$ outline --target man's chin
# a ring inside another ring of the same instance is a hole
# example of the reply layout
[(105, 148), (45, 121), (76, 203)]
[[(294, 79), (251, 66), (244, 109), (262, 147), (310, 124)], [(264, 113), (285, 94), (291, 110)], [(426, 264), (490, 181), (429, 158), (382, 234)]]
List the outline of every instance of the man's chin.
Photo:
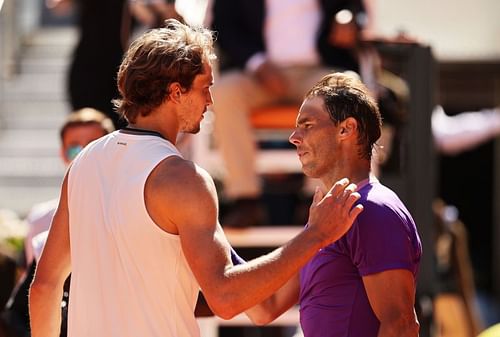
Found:
[(305, 167), (304, 166), (303, 164), (302, 166), (302, 171), (304, 175), (310, 178), (314, 178), (311, 176), (311, 172)]
[(319, 175), (313, 170), (309, 167), (304, 165), (302, 165), (302, 171), (304, 175), (310, 178), (319, 178)]
[(191, 128), (183, 130), (182, 131), (182, 132), (191, 134), (195, 134), (199, 133), (200, 129), (200, 126), (199, 126), (195, 128)]

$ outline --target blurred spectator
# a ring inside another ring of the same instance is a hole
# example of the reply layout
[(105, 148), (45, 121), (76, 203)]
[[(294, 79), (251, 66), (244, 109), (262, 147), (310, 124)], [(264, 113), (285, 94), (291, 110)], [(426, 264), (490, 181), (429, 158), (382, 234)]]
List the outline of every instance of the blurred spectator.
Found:
[(77, 22), (79, 37), (73, 53), (67, 80), (67, 89), (72, 111), (87, 107), (91, 107), (103, 112), (112, 119), (115, 127), (124, 127), (125, 123), (115, 112), (111, 101), (118, 96), (116, 84), (116, 75), (125, 49), (128, 43), (130, 24), (130, 17), (126, 0), (46, 0), (46, 5), (56, 13), (63, 14), (68, 12), (69, 6), (77, 5)]
[[(22, 254), (22, 245), (23, 239), (26, 234), (26, 224), (18, 216), (14, 211), (4, 209), (0, 209), (0, 313), (8, 302), (10, 296), (23, 269), (21, 265), (20, 258)], [(9, 330), (0, 316), (0, 337), (10, 337)]]
[(211, 21), (211, 28), (218, 32), (217, 38), (220, 74), (213, 88), (215, 119), (215, 136), (227, 170), (224, 179), (224, 192), (226, 197), (233, 202), (232, 210), (222, 220), (222, 225), (235, 227), (258, 225), (264, 221), (265, 213), (260, 203), (262, 188), (255, 166), (255, 140), (249, 120), (249, 112), (254, 108), (276, 104), (289, 103), (299, 105), (305, 92), (324, 75), (333, 71), (349, 70), (358, 71), (358, 61), (356, 52), (361, 30), (367, 25), (367, 16), (363, 0), (303, 0), (299, 1), (269, 0), (248, 1), (214, 0), (209, 4), (207, 16)]
[(495, 144), (500, 136), (500, 106), (494, 108), (477, 108), (471, 111), (459, 112), (455, 111), (445, 112), (440, 106), (434, 109), (432, 117), (432, 124), (435, 143), (441, 154), (440, 158), (440, 195), (446, 202), (457, 206), (468, 231), (468, 242), (477, 290), (477, 299), (482, 318), (486, 326), (496, 323), (500, 320), (500, 303), (495, 291), (495, 272), (498, 267), (494, 252), (496, 246), (494, 213), (498, 206), (495, 202), (495, 186), (492, 182), (498, 170), (495, 171), (494, 154)]
[(467, 240), (467, 231), (464, 225), (458, 218), (458, 211), (455, 207), (446, 205), (442, 200), (436, 200), (433, 205), (433, 209), (435, 216), (435, 231), (436, 235), (435, 246), (435, 254), (437, 281), (435, 285), (434, 310), (434, 318), (436, 333), (436, 337), (474, 337), (483, 329), (479, 311), (476, 302), (476, 293)]
[[(432, 112), (431, 119), (432, 136), (437, 151), (448, 156), (454, 156), (473, 149), (500, 135), (500, 107), (475, 111), (462, 112), (452, 116), (446, 114), (442, 106), (437, 105)], [(393, 155), (393, 146), (399, 127), (405, 123), (405, 109), (403, 105), (408, 103), (409, 92), (403, 80), (394, 76), (388, 72), (384, 71), (384, 77), (391, 77), (392, 84), (383, 79), (379, 80), (377, 85), (385, 90), (384, 96), (380, 97), (378, 101), (381, 112), (385, 111), (384, 124), (381, 137), (377, 142), (378, 146), (374, 154), (373, 171), (378, 177), (386, 162)]]
[[(49, 228), (58, 202), (49, 201), (34, 206), (27, 217), (27, 221), (30, 227), (25, 239), (25, 247), (27, 271), (15, 290), (2, 316), (5, 327), (17, 336), (29, 336), (28, 292), (35, 270), (36, 262), (43, 248), (45, 235)], [(60, 156), (66, 167), (87, 144), (114, 130), (112, 121), (102, 113), (92, 108), (84, 108), (70, 114), (60, 129), (61, 149)], [(67, 305), (69, 282), (66, 283), (64, 297), (62, 302), (63, 318)], [(65, 320), (61, 330), (61, 336), (65, 336)]]
[[(13, 258), (6, 254), (0, 251), (0, 275), (2, 275), (0, 278), (0, 308), (3, 308), (6, 304), (9, 297), (14, 287), (16, 280), (16, 272), (17, 266), (16, 262)], [(0, 337), (8, 337), (8, 328), (4, 324), (2, 319), (0, 319)]]
[(16, 280), (16, 275), (17, 265), (15, 259), (8, 255), (0, 251), (0, 273), (2, 276), (0, 279), (0, 307), (3, 308), (6, 304), (12, 290), (13, 290)]
[[(60, 139), (61, 143), (60, 156), (66, 167), (86, 145), (92, 141), (114, 130), (111, 120), (102, 113), (92, 108), (83, 108), (69, 115), (60, 130)], [(27, 217), (29, 228), (25, 241), (26, 264), (29, 265), (33, 260), (32, 240), (36, 235), (49, 229), (50, 224), (57, 205), (57, 199), (37, 204), (32, 208)]]
[(126, 125), (125, 121), (120, 119), (114, 108), (112, 100), (118, 97), (116, 82), (116, 75), (123, 56), (124, 51), (128, 45), (131, 33), (133, 18), (148, 29), (163, 25), (163, 21), (168, 18), (182, 19), (175, 9), (175, 1), (169, 0), (46, 0), (47, 6), (57, 14), (63, 14), (68, 13), (71, 6), (77, 5), (79, 38), (73, 54), (67, 80), (68, 97), (73, 110), (91, 107), (103, 112), (112, 120), (115, 128), (120, 128)]
[(10, 287), (14, 285), (23, 270), (23, 240), (26, 235), (27, 229), (26, 222), (20, 219), (18, 215), (14, 211), (6, 209), (0, 209), (0, 270), (1, 268), (0, 277), (0, 309), (4, 307), (12, 289)]
[(465, 112), (460, 113), (454, 116), (448, 116), (441, 106), (436, 106), (432, 113), (432, 131), (436, 147), (442, 153), (448, 155), (456, 155), (460, 153), (474, 148), (500, 135), (500, 106), (493, 109), (485, 109), (477, 111)]
[[(378, 103), (379, 108), (383, 121), (381, 138), (377, 141), (372, 158), (372, 173), (379, 177), (381, 169), (386, 172), (397, 172), (401, 165), (400, 151), (398, 150), (401, 144), (401, 140), (403, 127), (407, 122), (408, 106), (410, 99), (410, 94), (408, 85), (405, 80), (384, 68), (382, 57), (374, 46), (368, 40), (361, 42), (358, 49), (358, 53), (360, 64), (360, 75), (364, 83)], [(393, 43), (405, 43), (416, 42), (413, 40), (403, 40), (398, 38), (390, 40)], [(384, 39), (384, 41), (389, 41), (389, 39)]]
[(130, 4), (129, 6), (132, 16), (142, 25), (147, 29), (156, 28), (163, 26), (166, 19), (173, 18), (182, 22), (184, 21), (181, 15), (177, 11), (175, 5), (175, 0), (129, 0)]

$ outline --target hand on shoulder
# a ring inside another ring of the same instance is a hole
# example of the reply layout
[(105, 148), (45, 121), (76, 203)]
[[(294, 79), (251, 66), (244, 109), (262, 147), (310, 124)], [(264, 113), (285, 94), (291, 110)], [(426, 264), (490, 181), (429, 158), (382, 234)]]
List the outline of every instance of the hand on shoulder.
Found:
[(355, 192), (357, 188), (355, 184), (349, 184), (349, 179), (345, 178), (336, 182), (330, 190), (326, 194), (317, 187), (310, 209), (308, 224), (309, 228), (317, 231), (326, 244), (336, 241), (344, 235), (351, 227), (355, 219), (363, 211), (363, 207), (360, 203), (353, 208), (354, 204), (360, 197), (359, 193)]

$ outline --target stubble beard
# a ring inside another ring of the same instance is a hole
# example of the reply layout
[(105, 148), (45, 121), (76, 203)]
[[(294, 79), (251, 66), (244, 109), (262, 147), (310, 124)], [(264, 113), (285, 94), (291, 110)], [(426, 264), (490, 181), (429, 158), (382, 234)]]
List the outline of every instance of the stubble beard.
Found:
[(192, 134), (197, 134), (200, 130), (200, 123), (202, 122), (195, 122), (191, 124), (188, 120), (184, 120), (183, 122), (183, 126), (181, 128), (181, 132)]
[(183, 131), (184, 133), (195, 134), (199, 133), (200, 129), (200, 125), (199, 124), (196, 126), (194, 126), (186, 128)]

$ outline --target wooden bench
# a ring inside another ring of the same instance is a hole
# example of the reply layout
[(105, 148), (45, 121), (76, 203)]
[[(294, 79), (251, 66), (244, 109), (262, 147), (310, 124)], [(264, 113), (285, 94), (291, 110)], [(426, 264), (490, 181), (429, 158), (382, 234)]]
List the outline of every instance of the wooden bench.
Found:
[(293, 129), (295, 125), (299, 107), (294, 105), (279, 105), (277, 106), (273, 106), (261, 108), (256, 109), (252, 111), (250, 115), (250, 119), (252, 126), (256, 129)]

